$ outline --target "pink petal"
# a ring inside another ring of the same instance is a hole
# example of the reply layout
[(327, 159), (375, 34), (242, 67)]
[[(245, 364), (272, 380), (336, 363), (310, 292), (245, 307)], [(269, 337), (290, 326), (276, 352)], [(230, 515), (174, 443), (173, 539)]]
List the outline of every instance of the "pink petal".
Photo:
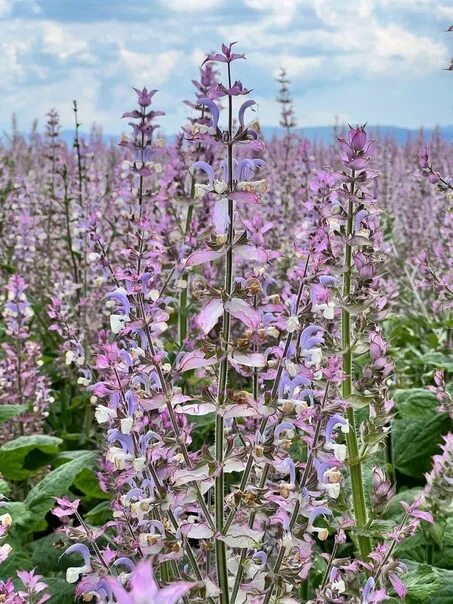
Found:
[(228, 194), (228, 198), (237, 201), (258, 204), (261, 202), (260, 197), (255, 193), (248, 191), (237, 191)]
[(179, 362), (177, 366), (177, 371), (182, 372), (203, 367), (209, 366), (217, 363), (218, 359), (215, 357), (206, 358), (204, 352), (197, 350), (192, 352), (186, 353)]
[(225, 303), (225, 308), (232, 316), (241, 321), (248, 327), (251, 329), (256, 329), (260, 325), (261, 321), (260, 313), (244, 300), (239, 298), (233, 298), (233, 299)]
[(255, 261), (262, 263), (267, 262), (269, 258), (267, 253), (264, 249), (251, 245), (244, 244), (235, 246), (233, 250), (235, 254), (245, 259)]
[(239, 351), (235, 351), (235, 352), (231, 354), (231, 360), (241, 365), (252, 367), (264, 367), (266, 364), (266, 359), (263, 354), (259, 353), (244, 353)]
[(154, 577), (153, 571), (150, 562), (143, 561), (137, 565), (130, 580), (131, 588), (131, 592), (134, 596), (134, 600), (142, 597), (145, 602), (147, 597), (151, 602), (163, 592), (159, 589)]
[(226, 198), (214, 203), (212, 217), (214, 227), (216, 234), (224, 234), (227, 229), (229, 224), (228, 207), (228, 200)]
[(199, 314), (197, 318), (197, 323), (201, 330), (207, 335), (211, 330), (217, 323), (220, 317), (223, 313), (224, 307), (222, 300), (219, 298), (214, 298), (209, 301), (203, 308)]
[(427, 522), (432, 523), (434, 522), (432, 515), (428, 512), (426, 512), (419, 510), (415, 510), (409, 514), (415, 518), (416, 518), (427, 521)]
[(389, 579), (395, 591), (399, 598), (404, 599), (407, 593), (407, 591), (406, 587), (398, 575), (397, 575), (393, 573), (389, 574)]
[(186, 582), (178, 582), (171, 585), (166, 586), (160, 590), (156, 598), (153, 602), (153, 604), (174, 604), (192, 588), (194, 584)]
[(222, 257), (226, 252), (226, 250), (216, 250), (205, 249), (201, 250), (198, 250), (193, 253), (186, 259), (185, 264), (186, 267), (190, 267), (195, 266), (209, 262), (217, 259)]

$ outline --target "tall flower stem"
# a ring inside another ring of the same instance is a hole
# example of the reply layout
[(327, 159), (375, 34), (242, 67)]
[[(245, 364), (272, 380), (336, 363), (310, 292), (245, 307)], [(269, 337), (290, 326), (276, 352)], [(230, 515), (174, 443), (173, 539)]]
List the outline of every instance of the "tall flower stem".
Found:
[[(179, 342), (182, 347), (187, 335), (188, 325), (187, 309), (189, 281), (189, 277), (187, 274), (187, 285), (181, 291), (179, 295), (179, 311), (178, 322)], [(193, 209), (194, 189), (195, 181), (192, 175), (190, 178), (190, 203), (187, 210), (187, 214), (184, 235), (185, 240), (189, 238), (193, 215)]]
[[(216, 416), (215, 433), (215, 457), (218, 468), (215, 483), (215, 523), (217, 532), (222, 533), (224, 526), (224, 476), (223, 467), (225, 450), (224, 435), (224, 417), (219, 412)], [(222, 360), (220, 368), (217, 401), (217, 406), (219, 410), (224, 406), (227, 398), (227, 388), (229, 368), (228, 353), (230, 334), (230, 314), (225, 310), (223, 314), (223, 321), (222, 334), (224, 347)], [(233, 242), (234, 232), (233, 217), (234, 205), (232, 199), (228, 199), (228, 218), (227, 249), (225, 271), (224, 290), (227, 298), (231, 297), (233, 282)], [(226, 557), (226, 547), (224, 541), (217, 539), (215, 545), (217, 577), (221, 591), (220, 600), (221, 604), (228, 604), (229, 600), (228, 585), (228, 575)], [(228, 138), (227, 153), (228, 187), (230, 193), (233, 189), (233, 114), (232, 97), (228, 95)], [(228, 74), (229, 88), (231, 88), (231, 68), (228, 62)]]
[[(73, 109), (75, 117), (75, 136), (73, 145), (76, 150), (77, 162), (78, 193), (80, 207), (85, 219), (88, 213), (84, 207), (83, 188), (83, 180), (84, 182), (82, 163), (82, 157), (80, 149), (79, 129), (81, 124), (78, 121), (78, 110), (77, 101), (73, 100)], [(87, 232), (84, 231), (84, 248), (83, 255), (84, 253), (83, 270), (83, 295), (86, 296), (88, 284), (87, 283)]]
[[(357, 538), (361, 556), (366, 559), (372, 548), (370, 537), (359, 533), (366, 528), (368, 519), (363, 483), (362, 470), (359, 451), (354, 409), (349, 405), (347, 416), (350, 428), (347, 437), (347, 443), (354, 513), (359, 534)], [(342, 368), (346, 377), (342, 384), (342, 398), (348, 402), (352, 394), (352, 360), (351, 337), (351, 318), (350, 313), (345, 306), (348, 304), (351, 292), (352, 248), (350, 244), (345, 244), (343, 286), (343, 305), (341, 319), (342, 349)], [(346, 236), (348, 240), (352, 236), (353, 230), (354, 209), (352, 198), (355, 192), (354, 175), (353, 171), (348, 204)]]

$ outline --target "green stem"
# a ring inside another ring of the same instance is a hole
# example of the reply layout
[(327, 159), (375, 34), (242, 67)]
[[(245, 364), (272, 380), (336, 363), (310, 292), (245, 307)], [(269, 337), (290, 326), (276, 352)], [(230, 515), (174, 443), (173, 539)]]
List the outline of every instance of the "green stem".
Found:
[[(350, 428), (347, 437), (347, 443), (354, 513), (359, 533), (365, 529), (368, 521), (366, 504), (364, 492), (361, 462), (360, 459), (354, 409), (350, 406), (347, 411), (347, 416)], [(346, 377), (342, 384), (342, 398), (348, 402), (352, 394), (352, 361), (351, 338), (351, 317), (349, 311), (343, 306), (341, 318), (342, 346), (343, 351), (342, 358), (342, 368)], [(352, 248), (347, 242), (345, 248), (343, 287), (343, 304), (348, 305), (351, 292)], [(372, 548), (372, 544), (369, 536), (358, 534), (357, 539), (361, 556), (365, 561)], [(354, 192), (354, 181), (352, 181), (350, 193), (351, 197), (348, 203), (347, 238), (351, 237), (353, 230), (354, 209), (352, 199)], [(351, 176), (354, 180), (354, 172)]]
[[(179, 315), (178, 319), (179, 339), (180, 346), (182, 346), (187, 335), (188, 326), (187, 305), (188, 298), (189, 278), (188, 273), (186, 277), (187, 281), (187, 284), (185, 288), (180, 291), (179, 298)], [(192, 222), (193, 212), (193, 207), (194, 187), (195, 181), (193, 177), (191, 178), (190, 195), (191, 204), (188, 206), (184, 236), (186, 241), (189, 234)]]
[[(216, 531), (221, 534), (224, 528), (224, 501), (225, 489), (223, 468), (225, 451), (224, 442), (224, 420), (223, 415), (217, 413), (215, 428), (215, 455), (218, 473), (216, 477), (214, 489), (215, 495), (215, 519)], [(227, 388), (229, 368), (228, 352), (230, 335), (230, 314), (224, 310), (222, 331), (223, 343), (223, 358), (220, 368), (217, 399), (217, 407), (219, 411), (224, 406), (227, 398)], [(217, 578), (221, 592), (219, 600), (221, 604), (229, 604), (228, 577), (226, 554), (226, 546), (224, 540), (216, 539), (215, 546)], [(233, 283), (233, 238), (234, 234), (233, 215), (234, 205), (232, 200), (228, 198), (228, 212), (229, 222), (228, 229), (224, 288), (227, 299), (231, 296)], [(228, 188), (231, 193), (233, 189), (233, 131), (232, 97), (228, 95), (228, 155), (227, 159), (228, 173)], [(231, 87), (231, 71), (230, 66), (228, 62), (228, 73), (229, 87)]]

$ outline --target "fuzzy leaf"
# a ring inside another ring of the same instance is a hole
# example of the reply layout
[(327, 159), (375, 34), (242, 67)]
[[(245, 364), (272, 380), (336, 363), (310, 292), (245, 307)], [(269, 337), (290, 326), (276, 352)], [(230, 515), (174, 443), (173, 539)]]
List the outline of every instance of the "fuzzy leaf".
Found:
[(41, 521), (54, 505), (54, 497), (59, 497), (67, 493), (67, 492), (77, 476), (81, 471), (93, 465), (95, 461), (95, 453), (89, 451), (73, 460), (60, 466), (48, 474), (37, 484), (32, 488), (26, 497), (25, 502), (29, 509), (32, 515), (34, 523)]
[(441, 435), (447, 432), (449, 427), (449, 422), (447, 414), (440, 414), (435, 410), (438, 404), (434, 395), (422, 389), (410, 389), (403, 391), (397, 391), (395, 398), (399, 417), (393, 421), (392, 438), (395, 466), (403, 474), (414, 477), (420, 477), (431, 468), (431, 456), (439, 452), (439, 444), (441, 440)]
[[(48, 464), (48, 456), (57, 454), (59, 450), (59, 445), (63, 442), (60, 438), (44, 435), (34, 435), (30, 436), (22, 436), (6, 443), (0, 447), (0, 473), (6, 478), (13, 480), (22, 480), (26, 478), (31, 474), (33, 470), (26, 467), (26, 457), (33, 451), (39, 451), (45, 454), (42, 458), (42, 465)], [(35, 456), (33, 460), (35, 462), (37, 457)], [(36, 467), (34, 462), (32, 467)]]
[(24, 405), (11, 405), (0, 405), (0, 423), (5, 422), (27, 411), (27, 405), (23, 404)]

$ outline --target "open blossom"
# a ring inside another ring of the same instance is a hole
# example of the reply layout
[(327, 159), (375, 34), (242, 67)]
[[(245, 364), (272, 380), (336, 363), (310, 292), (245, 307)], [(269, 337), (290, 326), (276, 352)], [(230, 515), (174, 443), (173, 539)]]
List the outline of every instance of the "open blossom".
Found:
[(188, 582), (176, 582), (166, 587), (159, 588), (154, 576), (150, 563), (143, 561), (133, 570), (130, 580), (130, 589), (126, 590), (118, 580), (112, 578), (108, 580), (108, 585), (118, 604), (175, 604), (186, 594), (192, 589), (193, 585)]

